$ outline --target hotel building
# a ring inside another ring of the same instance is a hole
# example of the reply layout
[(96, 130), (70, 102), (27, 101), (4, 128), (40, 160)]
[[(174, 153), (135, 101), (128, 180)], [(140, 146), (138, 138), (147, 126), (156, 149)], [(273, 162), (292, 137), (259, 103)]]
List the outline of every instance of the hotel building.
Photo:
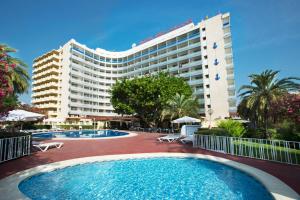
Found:
[(160, 72), (166, 72), (184, 78), (199, 98), (201, 106), (199, 113), (208, 119), (218, 119), (228, 117), (236, 111), (234, 72), (229, 12), (203, 20), (195, 25), (191, 20), (166, 32), (158, 34), (137, 44), (133, 44), (131, 48), (125, 51), (117, 52), (108, 51), (100, 48), (92, 49), (72, 39), (58, 49), (50, 51), (34, 60), (33, 67), (33, 84), (32, 105), (48, 111), (48, 117), (73, 124), (88, 118), (100, 121), (112, 120), (118, 117), (111, 104), (109, 91), (114, 83), (121, 78), (132, 78)]

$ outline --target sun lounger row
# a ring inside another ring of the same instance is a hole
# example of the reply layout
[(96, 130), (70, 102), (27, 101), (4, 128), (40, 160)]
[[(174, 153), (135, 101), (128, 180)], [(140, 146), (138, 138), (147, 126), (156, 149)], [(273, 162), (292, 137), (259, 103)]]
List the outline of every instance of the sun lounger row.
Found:
[(154, 133), (174, 133), (174, 129), (162, 128), (146, 128), (136, 127), (132, 127), (128, 129), (131, 131), (147, 132)]
[(64, 129), (59, 128), (55, 128), (53, 129), (43, 129), (29, 130), (22, 130), (22, 132), (36, 133), (49, 132), (57, 132), (64, 131)]
[(162, 137), (160, 137), (156, 139), (160, 142), (164, 142), (165, 141), (170, 143), (172, 142), (179, 141), (185, 144), (191, 142), (193, 142), (194, 138), (194, 136), (193, 135), (187, 136), (183, 136), (179, 134), (170, 134)]

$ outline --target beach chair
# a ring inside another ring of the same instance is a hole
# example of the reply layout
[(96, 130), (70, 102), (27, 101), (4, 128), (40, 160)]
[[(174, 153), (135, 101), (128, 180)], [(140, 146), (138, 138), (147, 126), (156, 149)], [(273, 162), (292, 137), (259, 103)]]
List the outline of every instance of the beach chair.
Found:
[(182, 139), (179, 140), (184, 144), (186, 144), (192, 142), (193, 144), (194, 139), (194, 135), (190, 135)]
[(62, 147), (64, 143), (62, 142), (55, 142), (43, 143), (35, 142), (33, 141), (32, 143), (34, 147), (35, 147), (43, 152), (47, 151), (50, 148), (60, 148)]
[(170, 134), (162, 137), (160, 137), (156, 139), (160, 142), (162, 142), (166, 141), (170, 143), (175, 141), (179, 140), (182, 136), (178, 134)]

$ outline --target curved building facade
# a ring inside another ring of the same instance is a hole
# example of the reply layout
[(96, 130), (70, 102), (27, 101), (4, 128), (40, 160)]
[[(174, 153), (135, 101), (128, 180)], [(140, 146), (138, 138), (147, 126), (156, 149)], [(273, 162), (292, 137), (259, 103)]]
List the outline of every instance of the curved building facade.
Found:
[(153, 38), (145, 40), (129, 49), (121, 52), (113, 52), (98, 48), (92, 49), (72, 39), (57, 50), (53, 50), (35, 59), (33, 66), (33, 85), (32, 104), (40, 108), (47, 110), (49, 118), (53, 118), (72, 121), (82, 118), (101, 118), (116, 116), (110, 101), (109, 89), (119, 78), (132, 78), (160, 72), (166, 72), (184, 78), (193, 89), (194, 94), (198, 96), (201, 106), (199, 113), (212, 120), (227, 117), (236, 112), (236, 107), (232, 49), (229, 12), (203, 20), (197, 24), (189, 21), (165, 33), (158, 34)]

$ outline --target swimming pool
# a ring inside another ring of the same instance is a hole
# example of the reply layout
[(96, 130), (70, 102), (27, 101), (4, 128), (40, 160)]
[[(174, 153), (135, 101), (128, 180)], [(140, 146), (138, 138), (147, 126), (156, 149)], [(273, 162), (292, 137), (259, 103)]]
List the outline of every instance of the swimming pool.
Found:
[(81, 130), (79, 131), (72, 131), (56, 132), (52, 132), (38, 133), (33, 135), (33, 138), (52, 139), (55, 138), (61, 139), (68, 138), (99, 138), (112, 137), (125, 136), (129, 134), (130, 133), (120, 131), (112, 130)]
[(257, 200), (262, 199), (267, 200), (273, 198), (263, 185), (251, 176), (241, 171), (225, 165), (207, 160), (191, 158), (162, 157), (156, 158), (140, 158), (87, 163), (68, 167), (35, 175), (24, 180), (18, 185), (20, 191), (28, 197), (35, 200), (42, 199), (145, 199), (255, 199)]

